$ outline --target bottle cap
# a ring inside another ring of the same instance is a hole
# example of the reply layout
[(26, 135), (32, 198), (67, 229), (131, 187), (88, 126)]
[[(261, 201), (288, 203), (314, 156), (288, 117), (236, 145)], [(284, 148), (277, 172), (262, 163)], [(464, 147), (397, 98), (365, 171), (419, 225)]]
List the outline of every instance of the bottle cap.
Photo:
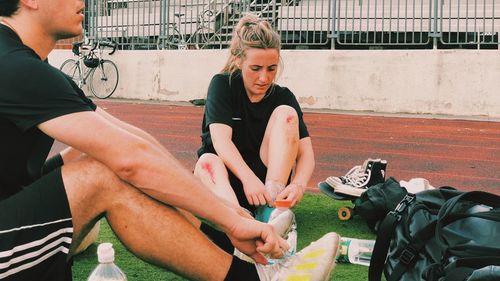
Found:
[(109, 263), (114, 262), (114, 257), (115, 253), (111, 243), (100, 243), (97, 250), (98, 259), (99, 263)]
[(287, 200), (276, 200), (275, 202), (274, 200), (275, 207), (278, 208), (290, 208), (292, 202)]

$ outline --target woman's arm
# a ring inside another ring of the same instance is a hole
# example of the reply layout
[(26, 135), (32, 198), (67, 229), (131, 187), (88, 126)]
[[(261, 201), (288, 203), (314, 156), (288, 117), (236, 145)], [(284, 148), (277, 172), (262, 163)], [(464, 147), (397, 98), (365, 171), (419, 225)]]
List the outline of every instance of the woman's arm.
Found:
[(209, 125), (210, 133), (215, 150), (224, 163), (233, 173), (237, 177), (241, 180), (245, 194), (249, 203), (252, 205), (259, 205), (272, 204), (272, 200), (266, 190), (264, 184), (260, 180), (244, 161), (241, 155), (231, 139), (232, 133), (232, 128), (224, 124), (214, 123)]

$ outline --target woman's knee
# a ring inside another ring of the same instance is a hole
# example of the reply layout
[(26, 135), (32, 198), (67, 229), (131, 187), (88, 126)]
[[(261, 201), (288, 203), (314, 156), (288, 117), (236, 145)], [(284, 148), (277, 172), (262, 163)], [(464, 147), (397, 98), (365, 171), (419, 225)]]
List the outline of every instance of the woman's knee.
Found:
[(276, 121), (277, 122), (283, 123), (285, 125), (289, 125), (293, 126), (298, 123), (298, 114), (296, 110), (292, 107), (287, 105), (280, 105), (273, 110), (272, 116)]
[(195, 166), (194, 174), (198, 176), (202, 171), (210, 173), (215, 167), (224, 165), (223, 161), (216, 154), (210, 153), (205, 153), (200, 156)]
[(211, 163), (222, 162), (222, 161), (219, 157), (219, 156), (213, 153), (206, 153), (202, 154), (197, 162), (198, 163)]

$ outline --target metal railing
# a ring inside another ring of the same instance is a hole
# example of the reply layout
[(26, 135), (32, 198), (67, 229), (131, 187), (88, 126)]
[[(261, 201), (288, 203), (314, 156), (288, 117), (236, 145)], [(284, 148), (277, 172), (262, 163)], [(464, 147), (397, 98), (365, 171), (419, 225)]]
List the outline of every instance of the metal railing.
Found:
[(261, 18), (269, 21), (281, 36), (284, 48), (384, 48), (388, 47), (409, 48), (458, 47), (470, 46), (479, 48), (483, 46), (498, 47), (498, 34), (500, 27), (500, 0), (182, 0), (85, 0), (87, 8), (84, 26), (87, 36), (91, 39), (104, 38), (114, 40), (121, 49), (179, 49), (224, 48), (229, 45), (234, 25), (247, 12), (257, 13)]
[(495, 3), (495, 0), (438, 0), (438, 12), (436, 16), (439, 21), (438, 29), (440, 34), (439, 38), (442, 44), (449, 45), (485, 45), (498, 44), (498, 33), (500, 30), (500, 3)]
[(337, 0), (336, 11), (336, 33), (334, 36), (338, 44), (353, 45), (374, 45), (378, 46), (391, 45), (426, 45), (431, 42), (432, 26), (432, 5), (435, 0), (359, 0), (353, 1)]

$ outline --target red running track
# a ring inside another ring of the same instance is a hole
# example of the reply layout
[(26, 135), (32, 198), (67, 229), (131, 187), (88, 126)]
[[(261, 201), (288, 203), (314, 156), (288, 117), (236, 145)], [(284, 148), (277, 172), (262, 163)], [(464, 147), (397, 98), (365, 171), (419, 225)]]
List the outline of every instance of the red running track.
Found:
[[(308, 185), (311, 190), (316, 190), (316, 184), (331, 175), (342, 176), (355, 165), (361, 165), (366, 158), (382, 158), (388, 161), (387, 176), (391, 176), (399, 180), (407, 180), (418, 177), (426, 178), (436, 187), (447, 185), (463, 190), (482, 190), (500, 194), (500, 122), (486, 121), (470, 121), (422, 118), (393, 117), (305, 112), (304, 116), (312, 138), (316, 159), (316, 169)], [(143, 129), (155, 137), (188, 169), (192, 170), (196, 161), (196, 151), (200, 144), (200, 129), (203, 111), (203, 107), (185, 106), (157, 103), (139, 103), (107, 100), (96, 102), (104, 109), (119, 118)], [(61, 145), (56, 145), (54, 150), (60, 149)]]

